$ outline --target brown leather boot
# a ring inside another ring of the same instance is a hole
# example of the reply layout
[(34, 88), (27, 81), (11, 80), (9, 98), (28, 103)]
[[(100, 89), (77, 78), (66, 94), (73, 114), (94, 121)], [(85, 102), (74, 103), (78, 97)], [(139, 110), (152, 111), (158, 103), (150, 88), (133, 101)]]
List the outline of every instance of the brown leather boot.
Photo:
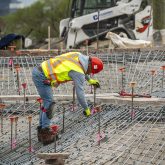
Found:
[(40, 132), (41, 137), (43, 145), (47, 145), (52, 143), (53, 141), (54, 143), (55, 137), (55, 132), (50, 128), (42, 128)]

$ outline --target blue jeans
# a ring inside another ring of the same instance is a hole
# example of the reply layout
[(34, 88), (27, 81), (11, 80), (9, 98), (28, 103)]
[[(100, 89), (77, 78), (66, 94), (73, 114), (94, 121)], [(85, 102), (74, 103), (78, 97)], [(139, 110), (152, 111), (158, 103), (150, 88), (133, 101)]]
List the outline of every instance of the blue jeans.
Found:
[[(53, 92), (51, 86), (45, 85), (43, 82), (46, 78), (43, 72), (39, 71), (37, 67), (35, 67), (32, 72), (32, 78), (35, 85), (40, 96), (43, 100), (43, 105), (44, 109), (48, 110), (51, 103), (52, 103), (53, 99)], [(49, 127), (50, 126), (50, 122), (52, 122), (48, 118), (46, 114), (46, 112), (42, 112), (40, 109), (39, 123), (39, 127), (40, 126), (43, 128)]]

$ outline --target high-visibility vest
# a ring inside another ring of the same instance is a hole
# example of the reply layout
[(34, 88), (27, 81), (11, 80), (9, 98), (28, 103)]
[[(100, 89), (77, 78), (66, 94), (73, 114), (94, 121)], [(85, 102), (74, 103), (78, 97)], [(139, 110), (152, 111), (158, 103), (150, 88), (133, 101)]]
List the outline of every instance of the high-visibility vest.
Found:
[(83, 68), (83, 67), (80, 63), (78, 58), (80, 53), (78, 52), (68, 52), (70, 53), (66, 53), (59, 56), (54, 57), (56, 58), (51, 58), (48, 60), (41, 63), (41, 66), (45, 75), (47, 78), (48, 79), (52, 81), (52, 80), (56, 80), (59, 83), (61, 83), (72, 80), (69, 76), (68, 74), (71, 70), (76, 71), (80, 73), (85, 74)]

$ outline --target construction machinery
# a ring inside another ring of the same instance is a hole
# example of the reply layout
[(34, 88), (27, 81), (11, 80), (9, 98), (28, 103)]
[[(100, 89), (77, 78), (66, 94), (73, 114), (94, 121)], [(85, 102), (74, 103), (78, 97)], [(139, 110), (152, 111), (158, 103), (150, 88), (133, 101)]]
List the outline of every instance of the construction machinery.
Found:
[(75, 48), (79, 47), (84, 44), (89, 45), (96, 43), (96, 40), (100, 42), (105, 40), (106, 33), (110, 31), (120, 35), (121, 36), (126, 37), (131, 39), (135, 39), (150, 40), (152, 35), (152, 12), (150, 0), (72, 0), (70, 4), (70, 17), (65, 19), (61, 20), (60, 25), (60, 37), (64, 39), (65, 44), (67, 48)]

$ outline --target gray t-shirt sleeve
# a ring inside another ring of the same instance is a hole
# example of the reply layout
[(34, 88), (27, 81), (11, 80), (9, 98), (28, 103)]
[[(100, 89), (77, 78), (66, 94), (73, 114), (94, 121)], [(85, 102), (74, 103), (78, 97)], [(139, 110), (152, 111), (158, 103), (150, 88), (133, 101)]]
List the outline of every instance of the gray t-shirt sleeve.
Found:
[(85, 75), (81, 73), (75, 71), (71, 71), (70, 70), (69, 75), (72, 79), (73, 80), (75, 85), (77, 98), (80, 104), (84, 110), (88, 108), (88, 106), (85, 96), (84, 87), (85, 79)]
[(85, 78), (88, 82), (90, 80), (90, 76), (89, 75), (85, 75)]

